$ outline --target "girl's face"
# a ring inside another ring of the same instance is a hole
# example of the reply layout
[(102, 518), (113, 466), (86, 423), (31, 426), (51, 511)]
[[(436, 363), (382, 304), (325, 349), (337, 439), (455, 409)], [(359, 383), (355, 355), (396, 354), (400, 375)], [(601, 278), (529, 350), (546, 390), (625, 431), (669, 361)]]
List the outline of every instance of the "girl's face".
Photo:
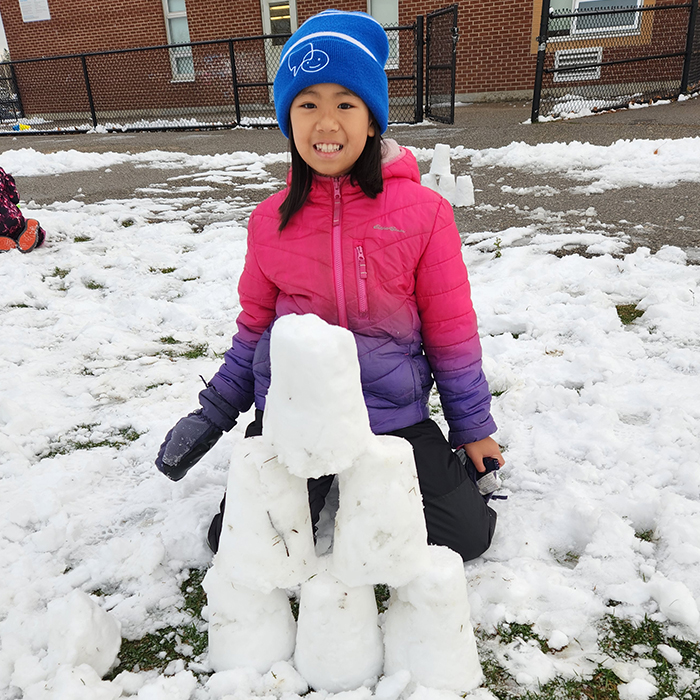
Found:
[(375, 130), (369, 110), (361, 98), (339, 84), (325, 83), (311, 86), (301, 91), (293, 100), (290, 110), (290, 122), (295, 145), (302, 159), (318, 174), (335, 177), (346, 174), (350, 171), (364, 149), (368, 136), (374, 136)]

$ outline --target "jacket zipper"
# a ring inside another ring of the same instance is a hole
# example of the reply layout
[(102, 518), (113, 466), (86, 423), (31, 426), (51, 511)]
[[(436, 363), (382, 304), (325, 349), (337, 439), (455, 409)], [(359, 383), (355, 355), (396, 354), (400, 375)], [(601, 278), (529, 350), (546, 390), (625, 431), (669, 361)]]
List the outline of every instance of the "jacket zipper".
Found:
[(332, 245), (332, 252), (333, 272), (338, 318), (338, 324), (344, 328), (348, 328), (348, 323), (343, 272), (342, 247), (341, 212), (341, 199), (340, 178), (333, 178), (334, 195), (333, 210)]
[(362, 245), (355, 243), (355, 263), (357, 280), (358, 296), (358, 307), (360, 317), (364, 318), (368, 316), (367, 279), (367, 274), (366, 261)]

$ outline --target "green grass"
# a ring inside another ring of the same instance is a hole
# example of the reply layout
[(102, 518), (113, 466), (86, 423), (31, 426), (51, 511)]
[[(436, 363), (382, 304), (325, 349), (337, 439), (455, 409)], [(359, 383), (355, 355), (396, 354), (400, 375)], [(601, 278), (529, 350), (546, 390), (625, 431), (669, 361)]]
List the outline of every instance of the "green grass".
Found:
[(89, 289), (94, 290), (100, 289), (104, 289), (106, 287), (103, 285), (98, 283), (93, 280), (89, 280), (85, 282), (84, 281), (84, 286)]
[(64, 269), (57, 267), (55, 267), (51, 275), (48, 276), (53, 277), (57, 277), (61, 279), (63, 279), (70, 273), (70, 269)]
[(41, 458), (50, 458), (71, 453), (80, 450), (88, 450), (103, 447), (110, 447), (121, 449), (130, 443), (135, 441), (142, 435), (131, 426), (109, 431), (105, 437), (102, 432), (98, 438), (94, 434), (98, 424), (80, 424), (74, 428), (68, 434), (57, 440), (52, 442), (47, 450), (41, 454)]
[(171, 267), (159, 268), (149, 267), (149, 271), (152, 273), (169, 274), (173, 272), (178, 268), (174, 267)]
[(167, 350), (162, 353), (170, 357), (182, 357), (188, 359), (196, 359), (206, 355), (209, 348), (207, 343), (187, 343), (183, 344), (172, 336), (163, 336), (158, 340), (165, 345), (180, 345), (183, 347), (178, 350)]
[(76, 235), (73, 240), (77, 243), (82, 242), (88, 242), (92, 240), (92, 238), (88, 236), (84, 235)]
[(137, 640), (122, 640), (119, 656), (119, 664), (105, 679), (112, 680), (123, 671), (131, 671), (135, 672), (153, 670), (163, 671), (171, 662), (178, 659), (194, 660), (206, 653), (208, 643), (207, 628), (200, 614), (206, 598), (201, 584), (207, 569), (194, 569), (189, 572), (189, 576), (180, 586), (184, 602), (181, 609), (189, 614), (191, 621), (181, 627), (166, 626)]
[(623, 325), (628, 325), (634, 322), (638, 318), (642, 316), (644, 312), (637, 308), (636, 304), (628, 304), (624, 305), (617, 305), (616, 307), (617, 313)]
[[(661, 623), (646, 618), (638, 624), (610, 613), (599, 624), (599, 651), (606, 656), (597, 666), (590, 677), (569, 679), (558, 677), (534, 690), (524, 691), (496, 658), (495, 649), (519, 641), (534, 641), (545, 654), (556, 657), (557, 652), (549, 649), (545, 641), (533, 631), (532, 625), (513, 623), (500, 625), (495, 635), (485, 635), (477, 630), (477, 642), (485, 678), (484, 686), (501, 700), (619, 700), (618, 686), (624, 682), (608, 667), (615, 661), (638, 663), (644, 661), (658, 688), (654, 700), (673, 697), (679, 700), (698, 700), (700, 696), (700, 644), (669, 636)], [(684, 657), (680, 665), (670, 664), (657, 649), (661, 643), (677, 650)], [(690, 674), (697, 674), (690, 686), (682, 679)]]

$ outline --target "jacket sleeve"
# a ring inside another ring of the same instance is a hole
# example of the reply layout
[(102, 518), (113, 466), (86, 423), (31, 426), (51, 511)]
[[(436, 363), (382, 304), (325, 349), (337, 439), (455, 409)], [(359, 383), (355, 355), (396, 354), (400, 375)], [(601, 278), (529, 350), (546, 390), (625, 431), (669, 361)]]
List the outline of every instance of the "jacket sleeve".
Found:
[(19, 202), (19, 196), (13, 176), (6, 172), (0, 168), (0, 190), (4, 191), (11, 203), (17, 205)]
[(453, 447), (485, 438), (497, 430), (490, 412), (491, 395), (482, 368), (482, 353), (478, 335), (476, 315), (472, 304), (467, 271), (462, 257), (460, 237), (455, 224), (451, 206), (443, 199), (438, 208), (433, 229), (417, 269), (416, 278), (416, 295), (421, 322), (424, 348), (434, 376), (449, 429), (449, 440)]
[(225, 353), (224, 362), (210, 382), (223, 397), (229, 403), (241, 412), (247, 411), (252, 405), (254, 398), (253, 358), (258, 341), (274, 320), (276, 302), (279, 290), (265, 275), (258, 263), (255, 232), (260, 223), (255, 211), (249, 220), (246, 258), (243, 271), (239, 281), (238, 289), (239, 299), (242, 309), (237, 319), (238, 332), (233, 336), (231, 348)]

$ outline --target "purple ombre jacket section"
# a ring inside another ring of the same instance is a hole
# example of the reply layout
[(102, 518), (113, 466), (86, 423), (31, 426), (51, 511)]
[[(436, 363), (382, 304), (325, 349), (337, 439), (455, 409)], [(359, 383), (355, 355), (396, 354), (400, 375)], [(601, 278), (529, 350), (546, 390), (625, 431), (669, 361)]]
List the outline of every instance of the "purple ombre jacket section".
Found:
[[(357, 344), (363, 390), (372, 429), (378, 434), (406, 427), (429, 417), (428, 398), (435, 381), (454, 447), (486, 437), (497, 430), (490, 413), (490, 392), (481, 366), (481, 350), (460, 239), (449, 202), (422, 185), (414, 155), (388, 141), (389, 158), (383, 164), (384, 190), (376, 199), (369, 199), (347, 178), (316, 177), (305, 205), (279, 233), (278, 208), (287, 191), (277, 193), (258, 206), (250, 217), (245, 267), (238, 284), (242, 311), (237, 319), (238, 331), (212, 384), (235, 407), (244, 412), (253, 405), (263, 410), (270, 381), (269, 338), (273, 321), (282, 315), (314, 313), (332, 325), (346, 318)], [(333, 245), (334, 189), (340, 192), (340, 245)], [(343, 309), (339, 308), (334, 267), (342, 271)]]

